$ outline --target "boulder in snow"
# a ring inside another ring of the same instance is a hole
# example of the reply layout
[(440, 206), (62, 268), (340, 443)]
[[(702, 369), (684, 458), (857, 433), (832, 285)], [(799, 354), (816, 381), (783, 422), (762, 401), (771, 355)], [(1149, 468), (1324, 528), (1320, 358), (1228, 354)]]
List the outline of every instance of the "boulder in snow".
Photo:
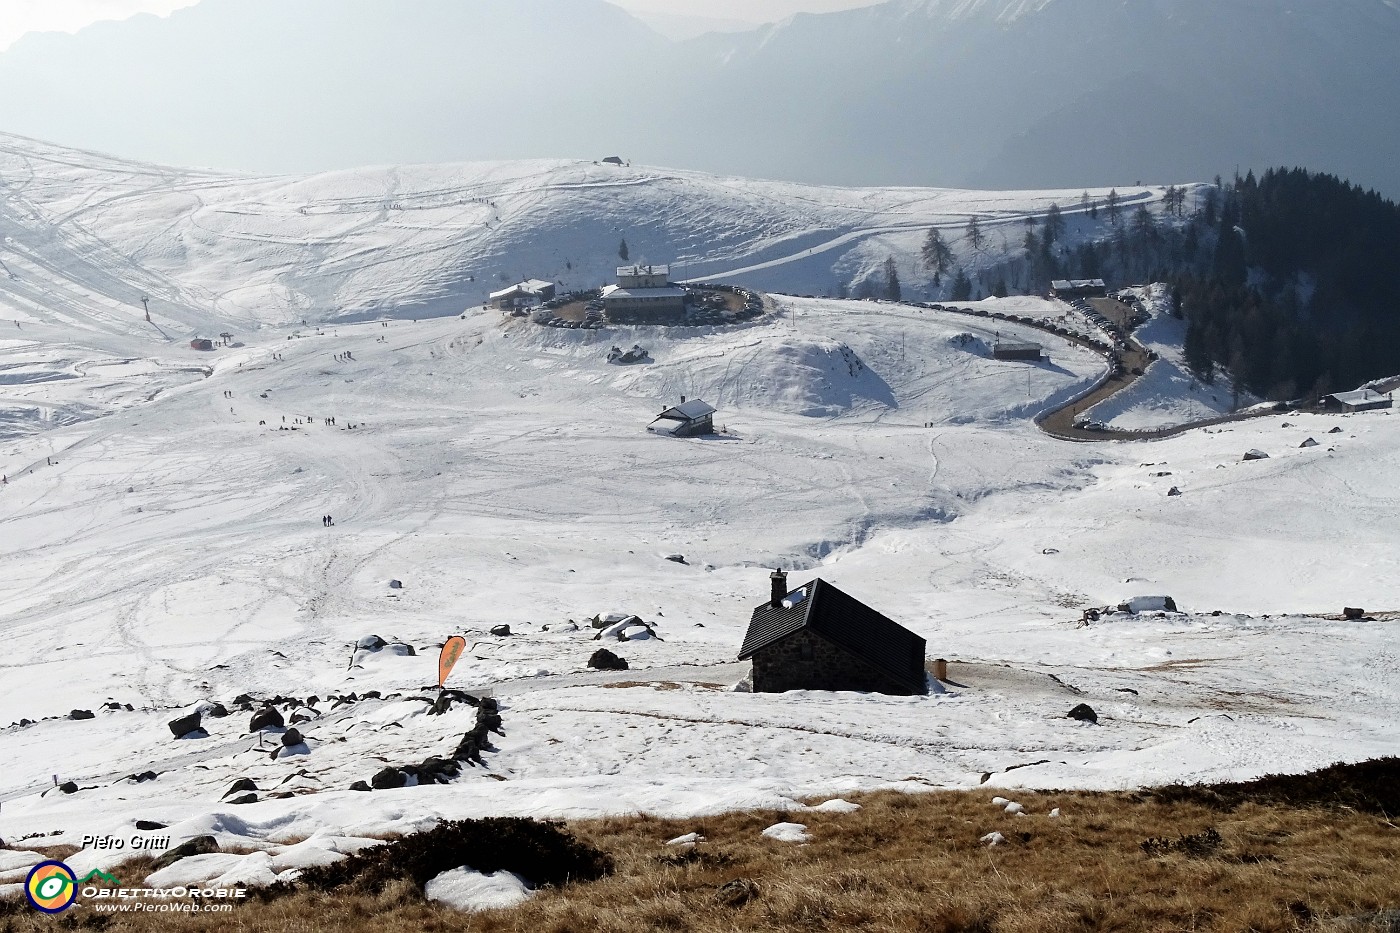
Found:
[(590, 656), (587, 666), (599, 670), (621, 671), (629, 669), (626, 660), (605, 649), (600, 648)]
[(1117, 608), (1119, 612), (1135, 614), (1147, 612), (1175, 612), (1179, 611), (1173, 598), (1169, 596), (1138, 596), (1119, 604)]
[(167, 725), (176, 739), (192, 736), (196, 733), (203, 733), (195, 737), (208, 737), (201, 728), (202, 715), (198, 710), (188, 715), (171, 721)]
[(1087, 704), (1079, 704), (1072, 709), (1066, 714), (1068, 718), (1083, 722), (1087, 722), (1093, 724), (1097, 724), (1098, 720), (1096, 712)]
[(615, 624), (635, 617), (635, 614), (615, 611), (600, 613), (589, 620), (592, 628), (597, 629), (605, 629)]
[(1241, 461), (1252, 461), (1269, 459), (1269, 455), (1266, 453), (1257, 449), (1251, 449), (1244, 454)]
[(225, 798), (236, 793), (240, 793), (260, 790), (255, 782), (250, 778), (244, 777), (235, 781), (230, 788), (224, 795)]
[(274, 706), (265, 706), (254, 714), (250, 721), (249, 732), (255, 732), (271, 728), (283, 728), (285, 722), (280, 712)]
[(489, 630), (491, 635), (501, 637), (510, 636), (512, 633), (509, 625), (502, 624), (493, 627)]
[(190, 840), (165, 853), (157, 858), (153, 866), (153, 871), (158, 871), (169, 866), (180, 860), (191, 856), (215, 853), (219, 852), (220, 848), (216, 838), (211, 835), (205, 835)]
[(1309, 448), (1319, 446), (1319, 443), (1313, 438), (1309, 437), (1299, 445), (1300, 449)]
[(373, 789), (379, 790), (404, 787), (407, 783), (407, 775), (399, 769), (392, 767), (385, 767), (375, 774), (370, 783)]

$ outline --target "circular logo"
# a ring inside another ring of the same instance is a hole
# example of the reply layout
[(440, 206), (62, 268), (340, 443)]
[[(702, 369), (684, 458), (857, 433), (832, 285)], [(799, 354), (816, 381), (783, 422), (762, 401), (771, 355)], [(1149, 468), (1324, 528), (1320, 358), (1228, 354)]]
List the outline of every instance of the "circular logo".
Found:
[(56, 915), (73, 905), (77, 897), (76, 876), (66, 864), (56, 861), (45, 861), (33, 867), (26, 879), (25, 892), (29, 903), (38, 911)]

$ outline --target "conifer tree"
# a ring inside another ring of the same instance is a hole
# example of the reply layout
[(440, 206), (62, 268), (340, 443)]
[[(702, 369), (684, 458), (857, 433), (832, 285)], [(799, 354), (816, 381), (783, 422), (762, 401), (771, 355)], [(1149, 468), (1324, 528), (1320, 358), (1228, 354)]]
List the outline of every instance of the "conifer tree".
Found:
[(1047, 250), (1058, 240), (1064, 229), (1065, 225), (1061, 210), (1057, 203), (1052, 203), (1046, 215), (1042, 240)]
[(952, 286), (951, 297), (953, 301), (965, 301), (970, 299), (972, 292), (972, 283), (963, 269), (960, 266), (957, 270)]
[(965, 237), (974, 251), (980, 251), (985, 241), (985, 236), (982, 231), (977, 217), (974, 214), (969, 220), (965, 230)]
[(921, 251), (921, 257), (925, 265), (934, 271), (936, 284), (941, 283), (941, 277), (951, 269), (953, 262), (953, 254), (951, 249), (943, 239), (940, 231), (935, 227), (929, 229)]
[(884, 297), (892, 301), (900, 301), (902, 296), (900, 283), (894, 258), (890, 256), (886, 260), (883, 267), (885, 282)]

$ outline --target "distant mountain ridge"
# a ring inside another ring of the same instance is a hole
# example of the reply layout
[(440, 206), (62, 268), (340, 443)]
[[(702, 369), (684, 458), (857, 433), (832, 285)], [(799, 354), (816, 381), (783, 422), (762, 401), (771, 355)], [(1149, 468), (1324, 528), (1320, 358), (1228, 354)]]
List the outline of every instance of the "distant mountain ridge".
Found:
[(75, 36), (29, 36), (0, 56), (0, 85), (24, 90), (0, 97), (0, 129), (164, 162), (266, 171), (310, 171), (367, 164), (622, 154), (634, 161), (750, 176), (835, 184), (1062, 187), (1203, 179), (1245, 168), (1295, 164), (1335, 174), (1393, 196), (1400, 189), (1400, 8), (1395, 0), (1346, 0), (1290, 6), (1275, 0), (901, 0), (830, 14), (804, 14), (752, 31), (670, 42), (616, 6), (596, 0), (205, 0), (162, 20), (149, 16), (91, 27)]

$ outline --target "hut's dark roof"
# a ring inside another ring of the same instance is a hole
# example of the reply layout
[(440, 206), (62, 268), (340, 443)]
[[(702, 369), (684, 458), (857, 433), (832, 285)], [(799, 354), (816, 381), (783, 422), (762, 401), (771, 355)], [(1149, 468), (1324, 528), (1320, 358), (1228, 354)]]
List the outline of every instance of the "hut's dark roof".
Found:
[(925, 640), (818, 577), (788, 594), (804, 591), (804, 599), (790, 607), (780, 605), (774, 609), (768, 601), (755, 608), (738, 660), (748, 660), (758, 651), (802, 629), (807, 628), (867, 662), (899, 684), (921, 694), (926, 688), (924, 665)]

